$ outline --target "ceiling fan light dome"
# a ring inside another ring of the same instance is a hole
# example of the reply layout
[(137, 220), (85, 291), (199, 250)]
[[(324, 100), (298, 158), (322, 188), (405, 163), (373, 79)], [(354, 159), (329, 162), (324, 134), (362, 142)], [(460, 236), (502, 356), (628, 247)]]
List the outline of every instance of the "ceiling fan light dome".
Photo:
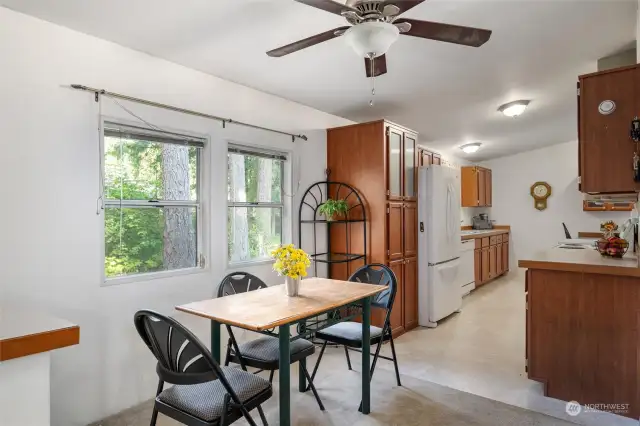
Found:
[(348, 29), (344, 35), (347, 43), (360, 57), (368, 57), (372, 54), (377, 57), (385, 54), (393, 43), (396, 41), (399, 35), (399, 29), (393, 24), (382, 22), (364, 22)]

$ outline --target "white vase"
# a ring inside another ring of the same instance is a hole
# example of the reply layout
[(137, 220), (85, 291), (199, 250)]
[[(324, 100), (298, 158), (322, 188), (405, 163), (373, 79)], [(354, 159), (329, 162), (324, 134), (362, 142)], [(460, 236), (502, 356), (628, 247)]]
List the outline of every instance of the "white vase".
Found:
[(291, 297), (295, 297), (299, 295), (300, 283), (300, 278), (294, 278), (287, 276), (286, 277), (286, 282), (285, 284), (287, 296)]

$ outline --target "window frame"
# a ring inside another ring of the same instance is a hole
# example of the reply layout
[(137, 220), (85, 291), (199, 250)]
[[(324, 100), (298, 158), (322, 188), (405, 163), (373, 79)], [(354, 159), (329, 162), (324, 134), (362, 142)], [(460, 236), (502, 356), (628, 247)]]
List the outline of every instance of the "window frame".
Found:
[[(141, 282), (158, 279), (202, 273), (209, 270), (207, 246), (205, 240), (207, 223), (204, 216), (207, 199), (205, 188), (206, 184), (205, 180), (207, 176), (205, 170), (208, 164), (210, 140), (210, 136), (163, 126), (163, 130), (179, 135), (201, 140), (205, 146), (198, 148), (196, 162), (196, 173), (197, 177), (196, 188), (197, 200), (173, 201), (164, 200), (156, 202), (148, 200), (107, 200), (105, 196), (105, 150), (106, 144), (105, 127), (109, 124), (138, 128), (142, 134), (146, 130), (151, 132), (158, 131), (151, 128), (141, 126), (139, 122), (134, 122), (106, 116), (100, 117), (99, 143), (100, 167), (99, 180), (100, 189), (99, 212), (101, 218), (100, 225), (101, 269), (101, 286), (105, 287), (129, 283)], [(166, 206), (193, 207), (196, 209), (196, 266), (186, 268), (130, 274), (112, 277), (107, 277), (105, 264), (106, 258), (106, 209), (121, 206), (131, 208), (156, 208)]]
[[(258, 154), (279, 155), (283, 157), (281, 165), (281, 176), (280, 199), (280, 203), (268, 202), (233, 202), (228, 200), (228, 191), (224, 190), (226, 203), (225, 216), (225, 232), (227, 244), (229, 241), (229, 235), (226, 226), (229, 219), (228, 216), (230, 208), (244, 207), (255, 207), (280, 208), (281, 214), (280, 213), (281, 244), (284, 244), (291, 239), (291, 215), (290, 217), (291, 204), (289, 198), (285, 195), (289, 189), (289, 185), (291, 169), (290, 161), (291, 157), (291, 151), (283, 149), (273, 148), (266, 146), (249, 144), (228, 140), (226, 150), (227, 156), (225, 162), (225, 183), (228, 179), (228, 155), (232, 149), (239, 149), (244, 151), (248, 154), (254, 153)], [(269, 257), (250, 260), (232, 261), (228, 254), (228, 250), (225, 250), (227, 269), (233, 269), (267, 264), (271, 264), (275, 261)]]

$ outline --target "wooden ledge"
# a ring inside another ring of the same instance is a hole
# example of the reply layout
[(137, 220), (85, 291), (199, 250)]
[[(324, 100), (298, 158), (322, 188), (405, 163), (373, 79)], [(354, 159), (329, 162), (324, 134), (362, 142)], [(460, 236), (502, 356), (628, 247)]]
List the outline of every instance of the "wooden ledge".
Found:
[(74, 345), (79, 344), (80, 330), (78, 326), (73, 326), (68, 328), (50, 331), (24, 336), (12, 338), (0, 341), (0, 362), (36, 354)]

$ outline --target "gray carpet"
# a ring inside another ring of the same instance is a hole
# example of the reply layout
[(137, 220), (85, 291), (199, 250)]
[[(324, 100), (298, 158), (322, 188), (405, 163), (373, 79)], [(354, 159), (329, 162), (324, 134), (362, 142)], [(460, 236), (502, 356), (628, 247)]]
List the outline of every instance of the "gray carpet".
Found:
[[(292, 376), (292, 424), (303, 426), (359, 426), (388, 425), (409, 426), (413, 425), (428, 426), (570, 426), (574, 424), (542, 414), (516, 407), (407, 376), (401, 376), (403, 387), (396, 386), (394, 373), (381, 369), (376, 371), (372, 385), (372, 413), (366, 417), (357, 411), (360, 399), (360, 372), (335, 368), (330, 372), (324, 370), (322, 365), (316, 385), (326, 408), (325, 412), (320, 411), (311, 393), (301, 394), (297, 392), (297, 376)], [(91, 426), (148, 426), (152, 405), (150, 401)], [(270, 426), (278, 425), (278, 397), (277, 391), (264, 407)], [(159, 414), (158, 426), (178, 426), (176, 422)], [(257, 424), (261, 424), (258, 414), (255, 410), (252, 414)], [(247, 425), (246, 421), (241, 420), (236, 425)]]

